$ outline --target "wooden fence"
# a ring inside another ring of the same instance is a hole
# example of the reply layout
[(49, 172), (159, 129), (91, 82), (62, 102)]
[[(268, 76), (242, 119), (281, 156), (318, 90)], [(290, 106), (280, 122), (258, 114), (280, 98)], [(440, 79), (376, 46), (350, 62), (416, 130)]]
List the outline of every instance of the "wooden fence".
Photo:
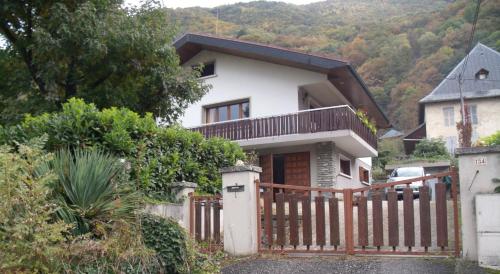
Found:
[(222, 196), (218, 195), (206, 195), (202, 196), (190, 195), (190, 234), (193, 235), (197, 242), (205, 242), (218, 245), (222, 244), (222, 239), (221, 235), (222, 227), (222, 211), (223, 209)]
[[(421, 255), (426, 254), (458, 256), (460, 252), (459, 237), (457, 186), (458, 177), (455, 169), (451, 171), (429, 176), (353, 189), (337, 189), (295, 186), (257, 182), (258, 188), (263, 189), (262, 200), (259, 193), (257, 209), (258, 215), (259, 252), (315, 252), (355, 254), (378, 254)], [(437, 179), (435, 201), (431, 201), (431, 195), (428, 183), (430, 179)], [(411, 182), (423, 181), (423, 186), (419, 187), (416, 193), (411, 186)], [(451, 178), (451, 190), (448, 195), (446, 184), (442, 178)], [(397, 191), (395, 186), (404, 186), (402, 191)], [(454, 231), (451, 238), (449, 234), (450, 230)], [(273, 195), (274, 189), (280, 192)], [(450, 239), (454, 243), (450, 246)], [(419, 242), (415, 241), (418, 235)], [(418, 195), (418, 199), (413, 198)], [(415, 215), (419, 216), (416, 220)]]

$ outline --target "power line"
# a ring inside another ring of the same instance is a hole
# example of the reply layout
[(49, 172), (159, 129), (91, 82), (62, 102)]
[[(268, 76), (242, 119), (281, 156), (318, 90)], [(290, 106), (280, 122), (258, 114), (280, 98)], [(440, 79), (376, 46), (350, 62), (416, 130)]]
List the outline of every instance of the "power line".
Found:
[(463, 79), (463, 75), (465, 72), (468, 60), (472, 46), (474, 35), (476, 28), (479, 12), (480, 10), (481, 0), (478, 0), (477, 3), (473, 21), (471, 32), (470, 36), (468, 40), (466, 52), (466, 56), (462, 67), (462, 71), (458, 76), (458, 81), (460, 97), (461, 111), (461, 116), (463, 125), (465, 126), (465, 108), (463, 94), (462, 89), (462, 85), (464, 81)]

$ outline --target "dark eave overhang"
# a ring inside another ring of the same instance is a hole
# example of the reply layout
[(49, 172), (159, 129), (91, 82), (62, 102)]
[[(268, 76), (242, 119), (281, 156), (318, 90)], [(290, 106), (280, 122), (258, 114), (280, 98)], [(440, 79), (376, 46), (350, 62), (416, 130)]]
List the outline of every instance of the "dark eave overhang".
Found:
[(356, 108), (360, 108), (368, 112), (370, 116), (374, 118), (379, 128), (386, 128), (390, 127), (390, 123), (387, 117), (376, 103), (364, 82), (354, 69), (346, 61), (318, 55), (300, 52), (284, 48), (245, 41), (202, 34), (187, 33), (173, 43), (180, 58), (181, 65), (203, 50), (209, 50), (252, 59), (323, 73), (327, 74), (329, 80)]
[(202, 34), (187, 33), (173, 43), (180, 57), (181, 64), (183, 64), (203, 49), (212, 50), (219, 52), (265, 61), (316, 71), (327, 72), (332, 69), (347, 65), (347, 62), (315, 55), (303, 53), (279, 47), (271, 46), (258, 43), (250, 42), (234, 39), (218, 37)]
[(384, 120), (386, 124), (385, 126), (380, 126), (380, 128), (388, 128), (392, 126), (388, 118), (380, 107), (376, 102), (372, 94), (369, 90), (365, 83), (362, 79), (361, 77), (352, 66), (349, 65), (348, 67), (351, 72), (357, 80), (357, 82), (361, 85), (363, 89), (365, 94), (368, 95), (368, 99), (370, 100), (372, 105), (376, 107), (378, 111), (374, 112), (379, 115), (380, 115), (379, 119)]

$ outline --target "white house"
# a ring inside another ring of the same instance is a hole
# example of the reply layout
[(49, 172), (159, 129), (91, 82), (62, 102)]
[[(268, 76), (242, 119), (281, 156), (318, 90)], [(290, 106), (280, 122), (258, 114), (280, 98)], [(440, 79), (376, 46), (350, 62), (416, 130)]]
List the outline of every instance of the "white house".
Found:
[(188, 33), (174, 43), (183, 66), (187, 69), (196, 69), (203, 65), (201, 80), (211, 85), (210, 91), (198, 102), (188, 107), (182, 120), (182, 125), (200, 132), (208, 137), (218, 136), (233, 140), (247, 151), (255, 151), (259, 156), (260, 165), (263, 169), (260, 181), (294, 185), (332, 187), (354, 187), (370, 181), (371, 157), (377, 156), (377, 138), (357, 116), (355, 110), (364, 110), (380, 129), (389, 127), (389, 122), (356, 72), (347, 62), (329, 57), (299, 52), (277, 47), (233, 39)]

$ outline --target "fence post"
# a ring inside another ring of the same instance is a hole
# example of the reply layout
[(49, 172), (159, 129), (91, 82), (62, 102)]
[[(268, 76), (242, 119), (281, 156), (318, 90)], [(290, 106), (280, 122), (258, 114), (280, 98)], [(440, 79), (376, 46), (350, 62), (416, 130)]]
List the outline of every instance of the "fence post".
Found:
[(459, 222), (458, 201), (458, 180), (459, 180), (457, 168), (453, 166), (451, 169), (452, 174), (451, 175), (452, 179), (451, 192), (453, 203), (454, 226), (454, 231), (455, 253), (455, 257), (460, 257), (460, 250), (461, 252), (460, 243), (460, 226)]
[(343, 192), (344, 206), (345, 228), (345, 236), (346, 254), (349, 255), (354, 255), (354, 249), (353, 226), (353, 194), (352, 189), (344, 189)]
[(189, 233), (193, 238), (194, 236), (194, 223), (195, 218), (194, 213), (195, 215), (194, 200), (194, 192), (191, 193), (190, 192), (188, 196), (189, 200)]
[(262, 170), (260, 167), (245, 165), (221, 168), (222, 177), (223, 195), (223, 203), (224, 207), (223, 214), (223, 234), (224, 250), (232, 255), (249, 255), (258, 253), (258, 243), (260, 242), (257, 224), (260, 217), (257, 213), (257, 205), (258, 190), (255, 185), (259, 178), (259, 174)]

